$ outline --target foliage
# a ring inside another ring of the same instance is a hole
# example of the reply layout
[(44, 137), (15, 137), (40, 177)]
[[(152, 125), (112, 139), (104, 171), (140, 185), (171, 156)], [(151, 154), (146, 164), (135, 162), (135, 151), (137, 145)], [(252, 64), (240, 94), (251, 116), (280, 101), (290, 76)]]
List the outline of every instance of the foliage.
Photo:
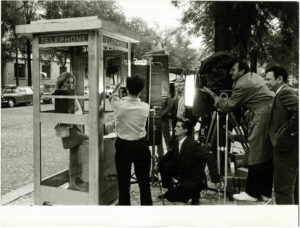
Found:
[[(91, 16), (97, 16), (104, 20), (111, 21), (138, 34), (140, 38), (140, 43), (132, 45), (132, 50), (135, 58), (141, 59), (146, 52), (164, 49), (169, 53), (169, 64), (173, 66), (191, 69), (195, 67), (198, 63), (198, 58), (199, 54), (196, 50), (189, 48), (190, 42), (185, 33), (178, 28), (174, 29), (172, 28), (161, 30), (158, 25), (156, 28), (150, 28), (146, 21), (141, 18), (133, 18), (128, 20), (120, 7), (116, 3), (116, 1), (72, 1), (68, 0), (62, 1), (56, 1), (51, 0), (47, 1), (2, 1), (2, 63), (9, 61), (15, 52), (15, 42), (20, 40), (19, 49), (24, 55), (28, 50), (24, 41), (19, 38), (15, 33), (15, 26), (19, 24), (24, 24), (28, 23), (32, 20), (41, 17), (45, 19), (52, 19)], [(48, 50), (43, 56), (47, 62), (54, 59), (58, 60), (61, 66), (65, 64), (68, 54), (63, 50), (57, 49)]]
[(43, 6), (45, 10), (45, 17), (48, 19), (67, 18), (76, 17), (93, 16), (97, 16), (102, 19), (114, 22), (120, 24), (124, 24), (126, 18), (124, 14), (121, 9), (117, 6), (115, 1), (74, 1), (69, 0), (65, 1), (43, 1)]
[(135, 58), (141, 59), (143, 55), (147, 52), (157, 49), (158, 41), (159, 38), (156, 32), (151, 28), (149, 28), (148, 24), (141, 18), (135, 17), (128, 21), (126, 27), (136, 33), (140, 36), (140, 42), (136, 44), (133, 44), (132, 49), (133, 53), (134, 51)]
[[(231, 51), (239, 54), (240, 58), (244, 58), (256, 60), (262, 65), (266, 63), (278, 63), (283, 65), (288, 68), (292, 66), (298, 65), (298, 2), (222, 2), (180, 1), (175, 4), (184, 9), (183, 17), (181, 21), (183, 26), (190, 34), (198, 35), (203, 35), (207, 49), (214, 50), (215, 30), (215, 22), (218, 17), (223, 17), (223, 23), (228, 23), (227, 31), (230, 31), (230, 38), (232, 47)], [(229, 15), (216, 15), (216, 7), (224, 7), (225, 5), (230, 7)], [(228, 39), (228, 37), (223, 37), (223, 39)]]
[(183, 68), (189, 70), (193, 70), (199, 64), (198, 53), (195, 49), (189, 47), (191, 43), (189, 39), (185, 36), (183, 32), (177, 29), (177, 30), (173, 32), (172, 40), (167, 44), (165, 49), (169, 52), (169, 64), (170, 66)]

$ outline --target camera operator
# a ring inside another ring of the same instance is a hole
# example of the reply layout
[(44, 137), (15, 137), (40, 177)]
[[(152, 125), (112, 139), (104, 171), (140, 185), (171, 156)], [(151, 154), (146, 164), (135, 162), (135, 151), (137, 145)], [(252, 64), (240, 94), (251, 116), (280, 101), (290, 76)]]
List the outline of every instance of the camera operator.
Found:
[(152, 205), (152, 201), (150, 189), (150, 177), (151, 155), (146, 143), (146, 132), (145, 128), (147, 119), (149, 114), (149, 106), (146, 102), (141, 102), (139, 96), (145, 86), (145, 82), (143, 78), (139, 76), (134, 76), (126, 78), (126, 87), (128, 91), (128, 95), (120, 99), (118, 95), (121, 85), (121, 83), (117, 85), (109, 100), (115, 115), (115, 123), (117, 138), (115, 145), (116, 152), (115, 156), (115, 160), (118, 179), (119, 195), (119, 205), (130, 205), (130, 190), (131, 168), (131, 164), (133, 163), (140, 191), (140, 197), (141, 205)]
[(265, 201), (270, 199), (272, 191), (273, 176), (272, 153), (272, 147), (268, 135), (268, 126), (272, 105), (274, 95), (267, 87), (263, 78), (259, 75), (249, 71), (249, 67), (246, 63), (236, 60), (232, 67), (230, 73), (234, 81), (232, 95), (227, 100), (218, 96), (208, 88), (204, 88), (203, 91), (208, 93), (213, 97), (215, 106), (219, 110), (226, 112), (230, 112), (235, 109), (244, 106), (253, 113), (253, 117), (250, 121), (248, 138), (250, 145), (248, 157), (248, 175), (245, 192), (232, 195), (236, 200), (247, 201), (256, 201), (260, 198)]

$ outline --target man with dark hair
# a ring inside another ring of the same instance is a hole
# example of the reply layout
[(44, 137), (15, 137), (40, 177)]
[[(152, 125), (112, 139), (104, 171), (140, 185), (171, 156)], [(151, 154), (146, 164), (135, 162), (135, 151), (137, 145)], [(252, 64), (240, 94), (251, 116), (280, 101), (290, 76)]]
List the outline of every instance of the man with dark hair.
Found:
[(252, 118), (249, 122), (249, 128), (248, 138), (250, 145), (249, 152), (245, 154), (248, 156), (248, 175), (245, 192), (232, 195), (236, 200), (247, 201), (256, 201), (260, 198), (265, 201), (267, 201), (271, 198), (273, 178), (272, 149), (268, 134), (268, 120), (270, 117), (271, 109), (274, 95), (267, 87), (263, 78), (259, 75), (253, 72), (249, 72), (249, 68), (246, 63), (236, 61), (232, 67), (230, 73), (234, 82), (231, 97), (225, 99), (218, 96), (208, 88), (202, 89), (214, 98), (215, 105), (217, 109), (226, 112), (230, 112), (240, 107), (246, 107), (252, 114)]
[(298, 147), (298, 102), (298, 96), (296, 92), (286, 84), (288, 75), (286, 70), (282, 67), (278, 66), (274, 66), (266, 69), (266, 82), (269, 89), (275, 92), (275, 96), (269, 129), (270, 129), (270, 137), (273, 147), (274, 184), (276, 204), (298, 204)]
[(145, 86), (145, 82), (143, 78), (139, 76), (135, 76), (131, 77), (127, 77), (126, 80), (126, 87), (129, 93), (130, 94), (136, 96), (143, 90)]
[(121, 86), (121, 83), (117, 85), (110, 98), (110, 103), (115, 114), (115, 122), (117, 138), (115, 145), (116, 150), (115, 159), (118, 179), (119, 193), (119, 205), (130, 205), (130, 190), (131, 168), (133, 162), (135, 171), (140, 190), (141, 205), (152, 205), (152, 201), (150, 189), (150, 177), (151, 155), (146, 143), (146, 132), (145, 128), (147, 119), (149, 114), (149, 106), (147, 103), (141, 102), (139, 96), (143, 89), (145, 84), (144, 79), (139, 76), (134, 76), (132, 77), (128, 77), (126, 81), (127, 83), (126, 87), (129, 94), (121, 99), (119, 98), (118, 93)]
[[(162, 197), (163, 197), (172, 202), (187, 202), (192, 198), (192, 204), (195, 205), (199, 204), (200, 193), (199, 192), (206, 187), (206, 181), (205, 168), (207, 160), (211, 155), (212, 153), (201, 147), (199, 143), (195, 141), (192, 135), (194, 124), (191, 120), (181, 120), (179, 119), (176, 124), (175, 129), (175, 135), (171, 140), (170, 149), (159, 162), (157, 167), (162, 176), (162, 187), (169, 189)], [(212, 179), (215, 184), (219, 181), (217, 173), (212, 173)], [(173, 183), (172, 178), (179, 180), (175, 187)]]

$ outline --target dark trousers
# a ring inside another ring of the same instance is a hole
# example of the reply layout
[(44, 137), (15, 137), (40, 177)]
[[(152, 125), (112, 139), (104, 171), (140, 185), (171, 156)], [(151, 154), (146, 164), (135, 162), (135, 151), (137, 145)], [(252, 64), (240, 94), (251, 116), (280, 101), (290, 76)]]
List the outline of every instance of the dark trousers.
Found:
[(177, 161), (174, 160), (168, 161), (167, 162), (164, 156), (159, 162), (158, 165), (159, 171), (161, 175), (162, 187), (167, 188), (173, 188), (174, 186), (172, 179), (173, 178), (177, 178), (178, 176), (178, 170)]
[(150, 176), (149, 176), (151, 164), (151, 156), (149, 148), (146, 145), (146, 140), (129, 141), (117, 138), (115, 145), (116, 151), (115, 158), (117, 174), (118, 178), (119, 196), (119, 205), (130, 205), (130, 186), (131, 172), (131, 168), (132, 162), (134, 165), (135, 175), (136, 175), (140, 191), (140, 199), (141, 205), (152, 205), (152, 201), (150, 189)]
[(267, 197), (271, 197), (272, 193), (273, 177), (273, 163), (272, 159), (270, 159), (262, 163), (254, 165), (249, 165), (248, 170), (248, 176), (246, 184), (246, 193), (253, 197), (259, 198), (262, 194), (263, 195)]
[[(298, 196), (299, 192), (298, 183), (298, 155), (291, 156), (293, 151), (274, 151), (273, 159), (274, 163), (274, 188), (275, 194), (276, 204), (282, 204), (280, 205), (288, 204), (292, 205), (293, 204), (298, 204)], [(295, 152), (298, 153), (298, 151)]]
[(177, 179), (179, 174), (178, 171), (178, 166), (177, 161), (173, 160), (174, 161), (167, 161), (163, 159), (158, 163), (158, 167), (161, 175), (162, 187), (167, 188), (168, 188), (168, 190), (164, 195), (164, 196), (168, 201), (173, 202), (185, 202), (185, 203), (189, 201), (189, 199), (195, 200), (199, 200), (200, 196), (200, 187), (196, 186), (193, 188), (188, 188), (179, 184), (178, 184), (174, 186), (172, 179), (173, 178)]

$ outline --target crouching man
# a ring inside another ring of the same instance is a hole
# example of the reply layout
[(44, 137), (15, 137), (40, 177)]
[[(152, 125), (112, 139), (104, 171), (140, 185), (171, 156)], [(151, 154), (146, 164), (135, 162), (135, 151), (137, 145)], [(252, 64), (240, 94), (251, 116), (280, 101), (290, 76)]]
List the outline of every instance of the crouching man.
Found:
[[(207, 160), (211, 155), (211, 152), (201, 147), (199, 143), (195, 141), (191, 134), (194, 126), (193, 122), (189, 120), (178, 120), (175, 127), (175, 137), (172, 138), (170, 142), (170, 149), (163, 157), (157, 166), (162, 178), (162, 187), (169, 189), (162, 197), (163, 197), (172, 202), (183, 202), (187, 203), (190, 199), (192, 200), (191, 205), (199, 205), (200, 191), (206, 188), (206, 181), (205, 168)], [(218, 178), (217, 173), (211, 173), (213, 182), (216, 183)], [(172, 178), (178, 179), (178, 183), (174, 186)]]

